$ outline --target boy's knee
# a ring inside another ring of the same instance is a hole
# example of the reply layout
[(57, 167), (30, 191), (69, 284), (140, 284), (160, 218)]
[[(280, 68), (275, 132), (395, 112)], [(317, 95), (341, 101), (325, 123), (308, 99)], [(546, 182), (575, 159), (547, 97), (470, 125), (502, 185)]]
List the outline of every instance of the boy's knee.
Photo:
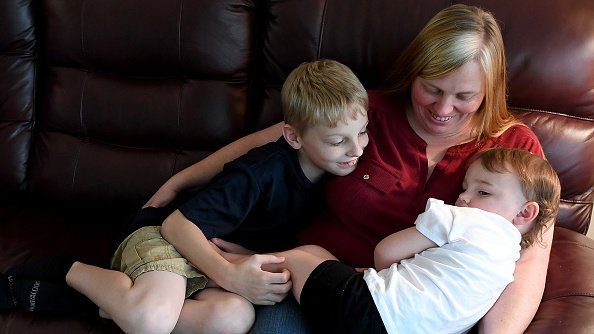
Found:
[(137, 305), (132, 314), (128, 319), (119, 324), (126, 333), (146, 333), (148, 334), (171, 333), (175, 327), (176, 324), (179, 317), (179, 310), (176, 308), (166, 304), (155, 304), (147, 303)]
[(215, 317), (224, 327), (228, 333), (247, 333), (252, 326), (255, 320), (255, 311), (253, 305), (246, 299), (238, 295), (232, 294), (228, 294), (213, 304), (211, 309), (213, 317)]

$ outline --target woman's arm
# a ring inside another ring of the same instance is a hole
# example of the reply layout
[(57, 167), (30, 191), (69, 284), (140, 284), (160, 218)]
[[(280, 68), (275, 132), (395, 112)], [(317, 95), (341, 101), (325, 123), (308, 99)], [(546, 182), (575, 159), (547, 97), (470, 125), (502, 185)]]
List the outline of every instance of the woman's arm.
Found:
[(374, 264), (377, 271), (390, 267), (392, 264), (400, 262), (403, 259), (409, 258), (422, 251), (437, 246), (434, 242), (421, 233), (413, 226), (390, 235), (379, 242), (374, 251)]
[(184, 257), (222, 288), (241, 295), (248, 299), (251, 303), (262, 305), (271, 305), (282, 300), (290, 290), (289, 272), (274, 273), (261, 270), (261, 266), (266, 264), (282, 262), (284, 259), (271, 255), (258, 255), (246, 256), (244, 261), (231, 263), (221, 256), (208, 241), (198, 226), (187, 219), (180, 211), (176, 209), (163, 223), (161, 229), (162, 236), (178, 250), (180, 254)]
[(204, 159), (190, 166), (174, 175), (163, 184), (158, 190), (147, 202), (144, 206), (160, 207), (166, 205), (173, 200), (180, 191), (191, 187), (203, 185), (210, 181), (215, 175), (222, 171), (224, 164), (235, 159), (244, 154), (251, 149), (276, 140), (282, 135), (282, 122), (241, 138), (227, 145), (213, 153)]
[(553, 224), (543, 235), (543, 244), (536, 243), (522, 251), (520, 259), (516, 262), (516, 268), (514, 274), (514, 281), (508, 285), (495, 304), (483, 318), (479, 323), (479, 333), (503, 333), (507, 334), (512, 333), (523, 333), (532, 320), (539, 306), (544, 290), (551, 246), (553, 237)]

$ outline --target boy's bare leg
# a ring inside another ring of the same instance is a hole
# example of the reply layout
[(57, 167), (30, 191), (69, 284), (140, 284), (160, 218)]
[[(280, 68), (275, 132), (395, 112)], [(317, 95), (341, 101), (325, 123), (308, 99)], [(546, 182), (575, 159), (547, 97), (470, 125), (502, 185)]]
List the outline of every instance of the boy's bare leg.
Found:
[(185, 297), (185, 291), (186, 283), (185, 278), (174, 273), (161, 271), (153, 271), (142, 274), (134, 282), (125, 274), (121, 272), (84, 264), (80, 262), (75, 262), (67, 274), (66, 279), (67, 284), (89, 298), (121, 328), (128, 333), (169, 333), (173, 330), (181, 312)]
[(255, 311), (252, 304), (246, 299), (234, 293), (218, 288), (206, 288), (198, 293), (191, 299), (186, 299), (177, 324), (173, 332), (177, 334), (192, 333), (225, 333), (229, 334), (236, 333), (247, 333), (255, 321)]

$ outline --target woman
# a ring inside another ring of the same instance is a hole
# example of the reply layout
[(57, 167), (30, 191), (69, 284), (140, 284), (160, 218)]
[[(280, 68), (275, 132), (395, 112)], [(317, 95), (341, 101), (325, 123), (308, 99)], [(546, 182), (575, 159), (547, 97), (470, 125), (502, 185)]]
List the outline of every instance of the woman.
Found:
[[(369, 92), (369, 125), (370, 143), (355, 172), (346, 177), (332, 177), (327, 186), (328, 209), (325, 215), (302, 231), (300, 239), (303, 243), (321, 245), (343, 261), (358, 266), (370, 266), (373, 262), (373, 249), (377, 242), (393, 232), (412, 226), (414, 219), (423, 209), (428, 197), (436, 197), (452, 205), (460, 191), (467, 159), (478, 151), (493, 147), (508, 147), (523, 148), (543, 156), (541, 146), (533, 132), (509, 114), (506, 104), (506, 74), (503, 42), (500, 30), (493, 16), (479, 8), (462, 5), (455, 5), (441, 11), (425, 27), (397, 60), (389, 89), (381, 93)], [(514, 274), (515, 280), (506, 289), (495, 305), (480, 322), (479, 329), (486, 332), (514, 333), (523, 331), (532, 320), (543, 293), (553, 230), (550, 226), (543, 236), (544, 246), (535, 245), (523, 251)], [(255, 146), (278, 139), (281, 123), (233, 143), (169, 179), (145, 205), (160, 206), (170, 201), (182, 189), (205, 182), (221, 169), (223, 164)]]

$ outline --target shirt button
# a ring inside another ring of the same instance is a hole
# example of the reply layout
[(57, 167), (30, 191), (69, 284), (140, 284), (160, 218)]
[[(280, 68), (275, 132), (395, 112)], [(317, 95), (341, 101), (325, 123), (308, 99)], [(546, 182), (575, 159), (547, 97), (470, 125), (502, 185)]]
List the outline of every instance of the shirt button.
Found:
[(368, 180), (370, 177), (370, 175), (368, 174), (364, 174), (363, 177), (364, 180)]

